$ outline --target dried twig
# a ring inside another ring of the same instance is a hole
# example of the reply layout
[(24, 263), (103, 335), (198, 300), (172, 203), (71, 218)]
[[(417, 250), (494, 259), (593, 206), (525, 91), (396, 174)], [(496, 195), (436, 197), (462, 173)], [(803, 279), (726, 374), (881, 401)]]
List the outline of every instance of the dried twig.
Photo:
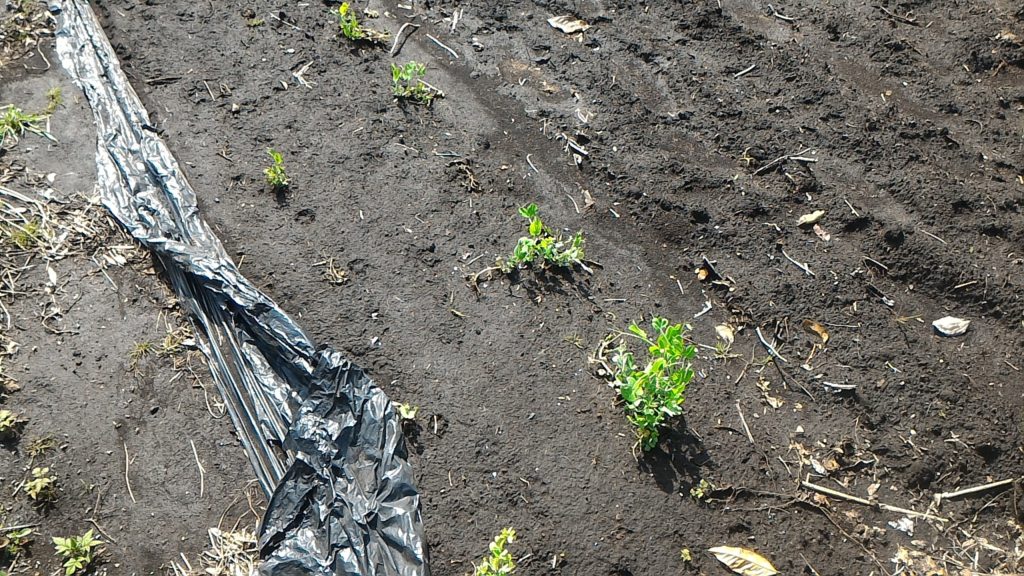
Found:
[(123, 442), (124, 453), (125, 457), (125, 468), (124, 477), (126, 484), (127, 490), (131, 499), (133, 503), (137, 503), (137, 501), (133, 494), (129, 478), (129, 468), (130, 460), (128, 450), (126, 445), (127, 444)]
[(459, 55), (451, 48), (444, 44), (436, 38), (429, 34), (426, 34), (427, 38), (433, 42), (440, 47), (444, 49), (450, 53), (455, 59), (459, 59)]
[[(389, 53), (389, 55), (393, 57), (397, 55), (408, 38), (408, 36), (415, 32), (420, 26), (412, 23), (406, 22), (400, 28), (396, 36), (392, 47)], [(405, 31), (410, 28), (412, 29), (408, 35), (403, 35)]]
[(204, 495), (205, 487), (205, 471), (199, 459), (194, 441), (190, 440), (190, 444), (193, 452), (198, 469), (199, 473), (200, 483), (200, 493), (199, 495), (201, 499)]
[(1015, 478), (1003, 480), (952, 492), (945, 492), (934, 495), (934, 501), (936, 506), (940, 505), (942, 500), (950, 499), (977, 494), (998, 488), (1011, 486), (1018, 480)]
[(883, 503), (872, 502), (868, 500), (815, 484), (805, 480), (801, 482), (801, 486), (807, 489), (837, 498), (871, 507), (876, 507), (888, 511), (941, 522), (949, 522), (949, 519)]
[(736, 406), (743, 428), (749, 441), (751, 445), (755, 445), (755, 443), (750, 430), (746, 421), (739, 402), (737, 400)]

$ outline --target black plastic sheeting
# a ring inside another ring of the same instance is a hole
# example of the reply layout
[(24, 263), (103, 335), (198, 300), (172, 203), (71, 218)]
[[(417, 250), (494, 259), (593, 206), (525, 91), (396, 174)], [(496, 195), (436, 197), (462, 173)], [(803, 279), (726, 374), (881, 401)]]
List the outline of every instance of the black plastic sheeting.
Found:
[(93, 110), (98, 134), (98, 190), (106, 207), (127, 231), (156, 255), (196, 326), (203, 350), (261, 486), (271, 498), (260, 529), (261, 575), (274, 576), (302, 574), (381, 576), (426, 576), (429, 572), (419, 501), (398, 416), (385, 394), (359, 368), (328, 347), (317, 347), (295, 322), (242, 275), (198, 212), (196, 196), (168, 149), (150, 125), (148, 115), (125, 76), (113, 50), (87, 2), (79, 0), (51, 1), (50, 10), (62, 16), (56, 47), (63, 64), (85, 95)]

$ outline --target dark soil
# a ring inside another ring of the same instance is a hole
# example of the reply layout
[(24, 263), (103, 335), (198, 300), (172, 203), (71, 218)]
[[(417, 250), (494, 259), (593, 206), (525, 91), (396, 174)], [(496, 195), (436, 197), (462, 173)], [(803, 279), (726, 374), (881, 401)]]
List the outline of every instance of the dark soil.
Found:
[[(197, 351), (186, 348), (163, 358), (152, 353), (133, 361), (133, 351), (144, 342), (158, 346), (170, 329), (186, 326), (169, 289), (158, 278), (147, 255), (116, 229), (100, 205), (86, 201), (94, 196), (96, 136), (89, 109), (59, 67), (46, 70), (45, 61), (36, 53), (0, 69), (0, 105), (11, 103), (31, 112), (45, 108), (49, 89), (61, 87), (65, 100), (49, 121), (56, 144), (30, 133), (0, 153), (0, 184), (27, 196), (53, 199), (45, 206), (55, 216), (77, 211), (95, 227), (95, 234), (81, 235), (68, 228), (67, 254), (49, 259), (34, 249), (21, 250), (11, 244), (6, 233), (0, 241), (1, 294), (0, 332), (0, 409), (12, 410), (26, 420), (18, 436), (0, 441), (0, 528), (28, 525), (34, 530), (28, 552), (15, 559), (0, 552), (0, 573), (16, 575), (64, 574), (50, 538), (80, 535), (91, 529), (105, 544), (90, 574), (163, 574), (183, 554), (198, 567), (198, 555), (209, 544), (207, 530), (215, 526), (252, 528), (257, 521), (249, 509), (263, 501), (248, 464)], [(54, 501), (35, 504), (20, 488), (35, 467), (47, 467), (57, 483)], [(10, 206), (25, 207), (3, 194), (4, 227), (10, 226)], [(43, 439), (50, 448), (33, 455)], [(49, 282), (48, 267), (55, 274), (56, 286)]]
[[(414, 457), (435, 575), (465, 574), (503, 525), (515, 526), (522, 574), (646, 575), (726, 571), (703, 551), (718, 544), (756, 548), (786, 574), (883, 574), (901, 567), (890, 560), (904, 547), (980, 571), (1024, 569), (1013, 553), (1022, 505), (1018, 487), (971, 495), (930, 510), (952, 522), (914, 520), (913, 537), (893, 527), (904, 515), (808, 492), (800, 481), (923, 512), (936, 494), (1019, 476), (1024, 462), (1021, 370), (1024, 366), (1024, 46), (1024, 16), (1015, 2), (793, 2), (783, 5), (737, 0), (695, 2), (433, 1), (409, 9), (390, 2), (369, 4), (382, 15), (365, 23), (395, 33), (405, 21), (420, 25), (398, 53), (340, 39), (331, 4), (248, 2), (188, 3), (104, 0), (96, 6), (127, 71), (201, 197), (204, 212), (251, 279), (298, 318), (315, 338), (345, 350), (397, 400), (422, 407)], [(653, 314), (690, 322), (701, 352), (685, 415), (658, 449), (635, 461), (633, 432), (590, 358), (606, 334)], [(465, 277), (508, 253), (523, 229), (515, 208), (533, 200), (550, 225), (584, 231), (595, 274), (521, 275), (468, 287)], [(430, 109), (393, 100), (388, 63), (426, 62), (429, 82), (446, 93)], [(276, 195), (261, 180), (269, 146), (282, 152), (294, 186)], [(938, 336), (930, 322), (948, 314), (972, 320), (966, 336)], [(741, 327), (729, 358), (716, 358), (714, 325)], [(548, 25), (550, 15), (582, 17), (593, 28), (570, 36)], [(325, 281), (323, 261), (331, 259), (349, 275), (340, 287)], [(799, 216), (825, 209), (819, 233), (796, 226)], [(787, 361), (776, 367), (755, 334), (757, 327)], [(701, 478), (718, 487), (702, 502), (689, 495)], [(831, 334), (826, 347), (803, 322), (819, 322)], [(698, 279), (705, 256), (721, 279)], [(457, 60), (427, 37), (429, 33), (459, 54)], [(589, 152), (574, 159), (567, 138)], [(679, 559), (682, 547), (694, 551), (692, 564)]]

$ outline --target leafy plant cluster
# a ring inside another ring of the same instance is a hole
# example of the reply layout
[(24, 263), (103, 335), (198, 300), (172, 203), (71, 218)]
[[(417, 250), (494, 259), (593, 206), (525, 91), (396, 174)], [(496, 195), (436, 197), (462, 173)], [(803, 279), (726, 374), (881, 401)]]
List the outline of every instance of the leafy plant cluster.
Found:
[(666, 318), (655, 317), (650, 321), (653, 333), (649, 334), (636, 323), (630, 324), (628, 336), (635, 337), (647, 345), (648, 361), (641, 369), (633, 353), (629, 350), (623, 337), (612, 355), (614, 385), (618, 388), (628, 420), (634, 426), (637, 437), (637, 444), (643, 452), (653, 449), (658, 443), (662, 426), (670, 419), (681, 415), (687, 387), (695, 375), (690, 360), (695, 356), (695, 346), (686, 343), (685, 332), (689, 329), (681, 324), (670, 324)]
[(426, 65), (415, 61), (411, 61), (402, 66), (391, 63), (392, 81), (392, 92), (397, 98), (428, 106), (430, 106), (435, 98), (443, 96), (441, 92), (423, 80), (426, 73)]
[(272, 161), (271, 165), (264, 169), (264, 175), (267, 182), (275, 192), (279, 192), (286, 191), (290, 185), (290, 180), (287, 174), (284, 164), (283, 155), (273, 148), (269, 148), (267, 152)]
[(79, 536), (73, 536), (65, 538), (59, 537), (52, 537), (56, 550), (56, 554), (64, 560), (63, 565), (65, 572), (65, 576), (71, 576), (85, 571), (93, 561), (98, 548), (103, 545), (102, 541), (94, 537), (92, 529)]
[(516, 537), (516, 531), (511, 527), (503, 529), (493, 542), (489, 543), (489, 555), (484, 558), (480, 564), (475, 566), (474, 576), (508, 576), (514, 574), (516, 566), (513, 556), (507, 549), (507, 544), (513, 542)]
[(54, 113), (63, 100), (62, 93), (60, 87), (54, 87), (47, 92), (48, 102), (47, 107), (39, 113), (29, 113), (11, 104), (0, 106), (0, 148), (9, 145), (14, 146), (26, 132), (35, 134), (53, 140), (52, 136), (47, 131), (45, 125), (50, 116)]
[(542, 223), (536, 203), (531, 203), (520, 208), (518, 212), (524, 218), (528, 220), (528, 236), (520, 237), (512, 253), (504, 262), (499, 262), (499, 266), (503, 272), (508, 273), (515, 269), (538, 265), (542, 267), (550, 266), (567, 267), (578, 265), (588, 270), (584, 262), (584, 240), (581, 231), (567, 238), (555, 234)]
[(348, 2), (343, 2), (338, 9), (338, 14), (339, 26), (344, 37), (352, 41), (364, 41), (379, 44), (386, 42), (390, 37), (388, 33), (376, 30), (362, 25), (358, 20), (354, 10)]

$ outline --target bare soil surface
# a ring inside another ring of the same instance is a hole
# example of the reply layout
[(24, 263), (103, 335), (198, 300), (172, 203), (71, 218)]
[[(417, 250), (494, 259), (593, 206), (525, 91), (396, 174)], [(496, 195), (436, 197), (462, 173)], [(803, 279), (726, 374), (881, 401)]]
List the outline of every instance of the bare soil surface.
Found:
[[(934, 495), (1020, 477), (1024, 458), (1024, 298), (1024, 12), (1012, 1), (765, 2), (736, 0), (653, 3), (477, 0), (356, 4), (367, 25), (396, 34), (405, 22), (418, 25), (398, 51), (341, 39), (331, 3), (187, 3), (102, 0), (95, 5), (133, 83), (201, 196), (204, 213), (249, 276), (316, 336), (348, 352), (398, 401), (420, 405), (419, 430), (411, 436), (435, 575), (464, 575), (502, 526), (515, 526), (522, 538), (512, 546), (524, 574), (606, 575), (724, 574), (708, 547), (729, 544), (758, 550), (786, 574), (974, 573), (1020, 572), (1022, 491), (1016, 483), (934, 503)], [(657, 449), (634, 460), (632, 431), (591, 359), (606, 334), (654, 314), (689, 323), (701, 351), (685, 414)], [(524, 229), (515, 208), (533, 200), (551, 226), (584, 232), (595, 273), (521, 274), (469, 286), (466, 277), (508, 254)], [(430, 108), (394, 101), (389, 64), (426, 62), (428, 82), (445, 92)], [(292, 188), (275, 195), (262, 180), (268, 146), (283, 152)], [(930, 323), (949, 314), (972, 321), (966, 335), (944, 338)], [(560, 14), (580, 18), (592, 26), (582, 33), (564, 34), (546, 21)], [(130, 403), (141, 423), (151, 405), (170, 408), (166, 397)], [(734, 345), (714, 349), (720, 323), (737, 331)], [(870, 501), (871, 506), (810, 490), (802, 481)], [(797, 226), (799, 217), (823, 209), (817, 229)], [(347, 272), (347, 282), (332, 284), (326, 261)], [(183, 440), (170, 449), (190, 475)], [(702, 479), (715, 486), (700, 499), (690, 495)]]
[[(258, 520), (250, 509), (262, 501), (252, 473), (198, 353), (188, 347), (187, 325), (166, 285), (159, 278), (146, 254), (118, 231), (94, 196), (96, 134), (87, 105), (55, 62), (53, 54), (33, 52), (0, 68), (0, 105), (12, 104), (32, 113), (47, 107), (47, 91), (59, 87), (64, 101), (50, 117), (49, 130), (56, 143), (30, 133), (0, 149), (0, 185), (36, 203), (1, 194), (0, 276), (0, 410), (11, 410), (24, 423), (0, 444), (0, 537), (23, 525), (32, 529), (31, 541), (19, 555), (0, 553), (0, 574), (64, 574), (50, 538), (80, 535), (90, 529), (104, 543), (90, 574), (164, 574), (184, 556), (199, 567), (199, 555), (209, 543), (207, 529), (218, 526), (252, 528)], [(52, 500), (33, 501), (24, 490), (35, 468), (45, 468), (56, 484)], [(30, 221), (40, 225), (34, 239), (13, 240)]]

